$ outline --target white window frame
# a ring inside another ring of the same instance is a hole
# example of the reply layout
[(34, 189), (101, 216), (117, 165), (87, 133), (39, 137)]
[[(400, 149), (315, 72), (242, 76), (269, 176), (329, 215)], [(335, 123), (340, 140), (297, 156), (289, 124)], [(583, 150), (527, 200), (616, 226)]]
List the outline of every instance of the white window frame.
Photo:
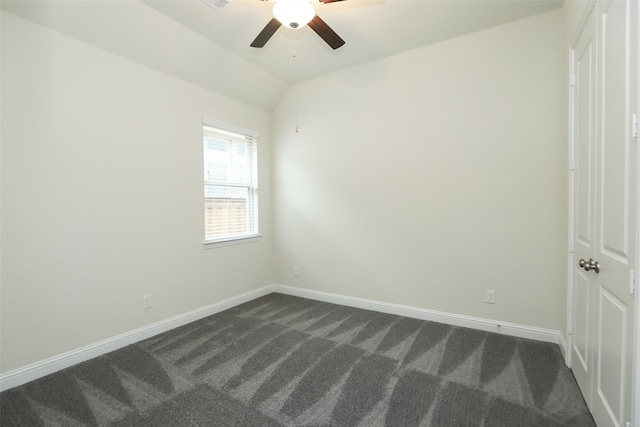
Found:
[[(204, 116), (202, 118), (203, 140), (204, 145), (206, 128), (210, 128), (212, 131), (229, 132), (243, 137), (252, 142), (252, 147), (251, 182), (236, 182), (213, 180), (206, 180), (206, 160), (203, 161), (203, 176), (205, 176), (203, 190), (203, 203), (206, 209), (207, 197), (205, 187), (210, 185), (247, 188), (249, 195), (248, 202), (251, 205), (247, 207), (248, 215), (248, 219), (251, 223), (249, 233), (238, 235), (234, 235), (226, 236), (214, 239), (207, 239), (206, 234), (207, 220), (205, 216), (204, 221), (204, 229), (205, 237), (203, 244), (205, 249), (252, 242), (260, 240), (261, 236), (259, 233), (259, 208), (258, 185), (257, 152), (257, 142), (259, 133), (256, 131), (215, 119)], [(203, 158), (205, 148), (203, 144)]]

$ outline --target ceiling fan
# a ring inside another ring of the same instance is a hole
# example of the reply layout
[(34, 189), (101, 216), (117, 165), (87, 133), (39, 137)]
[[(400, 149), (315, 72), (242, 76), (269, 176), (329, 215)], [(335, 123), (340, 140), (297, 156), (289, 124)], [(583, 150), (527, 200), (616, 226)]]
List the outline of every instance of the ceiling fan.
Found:
[(249, 46), (261, 49), (275, 33), (281, 25), (285, 25), (290, 28), (295, 29), (303, 28), (306, 24), (321, 37), (329, 46), (335, 50), (345, 44), (345, 41), (316, 14), (311, 2), (330, 3), (344, 0), (277, 0), (273, 10), (274, 16)]

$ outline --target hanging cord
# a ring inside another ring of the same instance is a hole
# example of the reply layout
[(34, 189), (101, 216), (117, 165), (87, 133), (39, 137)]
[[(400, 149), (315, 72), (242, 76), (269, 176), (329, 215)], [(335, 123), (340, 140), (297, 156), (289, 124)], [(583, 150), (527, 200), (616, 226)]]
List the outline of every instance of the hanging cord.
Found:
[[(299, 127), (298, 123), (299, 115), (299, 99), (298, 90), (297, 87), (294, 95), (295, 97), (294, 103), (295, 105), (295, 132), (299, 134)], [(293, 61), (294, 75), (294, 86), (298, 80), (298, 73), (296, 61), (297, 54), (295, 48), (292, 52)]]

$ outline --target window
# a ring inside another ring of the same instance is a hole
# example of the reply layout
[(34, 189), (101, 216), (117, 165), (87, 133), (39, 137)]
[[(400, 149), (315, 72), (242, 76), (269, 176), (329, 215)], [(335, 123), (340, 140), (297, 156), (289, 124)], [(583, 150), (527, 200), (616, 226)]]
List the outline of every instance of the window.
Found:
[(258, 231), (257, 142), (257, 133), (252, 131), (211, 119), (203, 118), (204, 182), (205, 245), (217, 245), (250, 241), (259, 236)]

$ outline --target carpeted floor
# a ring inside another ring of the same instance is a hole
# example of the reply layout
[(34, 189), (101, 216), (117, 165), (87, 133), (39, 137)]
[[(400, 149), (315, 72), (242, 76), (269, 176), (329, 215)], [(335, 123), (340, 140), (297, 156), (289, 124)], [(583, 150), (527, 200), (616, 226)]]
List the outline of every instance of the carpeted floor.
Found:
[(570, 370), (565, 365), (557, 345), (298, 298), (274, 293), (13, 389), (0, 394), (0, 424), (4, 426), (260, 426), (481, 426), (567, 426), (586, 427), (595, 425)]

